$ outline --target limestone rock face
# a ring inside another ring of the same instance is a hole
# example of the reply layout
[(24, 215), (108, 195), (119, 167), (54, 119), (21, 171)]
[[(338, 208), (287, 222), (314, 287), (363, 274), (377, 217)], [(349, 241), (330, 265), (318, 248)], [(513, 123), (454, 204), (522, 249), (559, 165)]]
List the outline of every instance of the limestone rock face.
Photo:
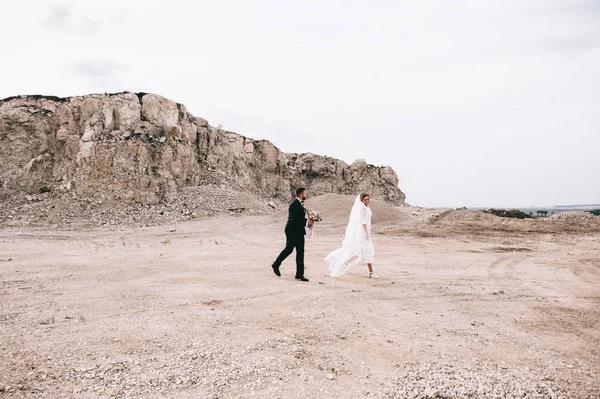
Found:
[(296, 186), (305, 186), (312, 195), (328, 193), (353, 194), (364, 191), (395, 204), (403, 204), (405, 196), (398, 188), (398, 179), (392, 168), (369, 165), (362, 159), (348, 165), (340, 160), (320, 155), (284, 153), (268, 141), (252, 139), (210, 126), (206, 120), (192, 116), (184, 106), (154, 94), (124, 92), (115, 94), (96, 94), (63, 98), (40, 96), (23, 96), (0, 100), (0, 194), (32, 194), (44, 191), (69, 193), (78, 197), (100, 197), (145, 204), (166, 203), (174, 199), (183, 188), (207, 184), (224, 184), (261, 197), (288, 200)]

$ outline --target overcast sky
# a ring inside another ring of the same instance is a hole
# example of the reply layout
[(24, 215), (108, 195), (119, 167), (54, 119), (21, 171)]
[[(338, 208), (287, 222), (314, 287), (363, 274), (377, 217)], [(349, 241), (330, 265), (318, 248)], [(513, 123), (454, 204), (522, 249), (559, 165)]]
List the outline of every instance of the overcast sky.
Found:
[(409, 203), (426, 206), (519, 206), (587, 203), (600, 203), (600, 0), (515, 1), (433, 1), (425, 0), (403, 1), (81, 1), (60, 2), (19, 0), (0, 4), (0, 34), (3, 40), (0, 67), (0, 98), (20, 94), (80, 95), (95, 92), (135, 91), (154, 92), (184, 104), (192, 114), (208, 119), (211, 124), (255, 138), (266, 138), (286, 152), (310, 152), (338, 157), (350, 163), (359, 157), (377, 165), (391, 165), (396, 171)]

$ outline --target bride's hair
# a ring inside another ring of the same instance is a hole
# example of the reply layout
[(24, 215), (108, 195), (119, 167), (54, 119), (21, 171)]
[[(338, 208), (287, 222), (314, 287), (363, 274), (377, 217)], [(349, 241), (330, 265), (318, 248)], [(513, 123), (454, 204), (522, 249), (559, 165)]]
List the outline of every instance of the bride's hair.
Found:
[(360, 200), (363, 201), (365, 197), (369, 197), (371, 196), (367, 193), (361, 193), (360, 196)]

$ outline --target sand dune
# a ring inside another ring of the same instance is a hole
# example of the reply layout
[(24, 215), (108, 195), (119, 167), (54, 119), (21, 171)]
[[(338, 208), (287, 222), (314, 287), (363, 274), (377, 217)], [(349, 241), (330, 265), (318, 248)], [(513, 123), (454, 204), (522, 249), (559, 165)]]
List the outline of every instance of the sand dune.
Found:
[[(331, 193), (309, 198), (304, 205), (308, 208), (317, 210), (333, 224), (347, 224), (350, 211), (355, 200), (355, 196), (335, 194)], [(376, 199), (372, 199), (370, 203), (373, 213), (372, 223), (381, 224), (395, 224), (408, 217), (399, 211), (399, 207), (397, 207), (392, 204)]]

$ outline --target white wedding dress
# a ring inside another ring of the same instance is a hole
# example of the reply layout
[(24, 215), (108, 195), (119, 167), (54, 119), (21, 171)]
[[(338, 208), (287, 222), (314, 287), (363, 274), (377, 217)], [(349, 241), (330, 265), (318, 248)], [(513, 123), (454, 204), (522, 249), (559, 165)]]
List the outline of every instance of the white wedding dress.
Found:
[[(369, 207), (365, 206), (357, 195), (351, 211), (343, 242), (341, 247), (329, 253), (325, 259), (328, 264), (331, 276), (337, 277), (343, 275), (356, 263), (373, 263), (374, 259), (374, 247), (371, 240), (371, 219), (372, 213)], [(368, 237), (365, 234), (363, 224), (367, 225)]]

